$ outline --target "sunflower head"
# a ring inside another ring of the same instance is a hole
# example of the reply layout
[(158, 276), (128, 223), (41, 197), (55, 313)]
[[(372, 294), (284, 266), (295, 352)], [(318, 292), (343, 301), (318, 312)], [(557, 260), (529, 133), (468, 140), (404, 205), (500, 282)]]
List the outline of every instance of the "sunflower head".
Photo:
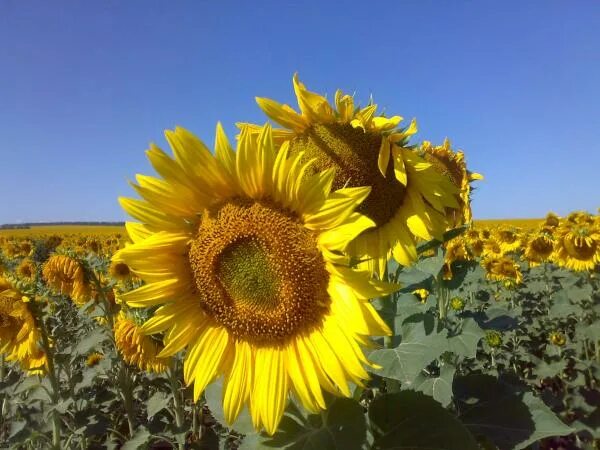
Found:
[(520, 284), (522, 281), (522, 274), (519, 265), (511, 258), (507, 256), (488, 256), (483, 259), (481, 263), (486, 272), (486, 277), (491, 280), (503, 282), (507, 280), (515, 284)]
[(542, 226), (548, 228), (552, 229), (556, 227), (560, 224), (560, 218), (555, 214), (556, 213), (550, 212), (546, 215), (546, 217)]
[[(287, 141), (290, 155), (302, 155), (302, 162), (314, 161), (307, 169), (307, 176), (334, 169), (333, 188), (370, 186), (371, 190), (366, 199), (357, 207), (357, 211), (372, 220), (376, 226), (359, 236), (346, 250), (364, 263), (360, 266), (376, 272), (382, 272), (389, 257), (393, 256), (400, 264), (409, 265), (417, 259), (415, 243), (417, 239), (440, 238), (447, 226), (445, 215), (450, 209), (459, 207), (455, 194), (460, 191), (447, 176), (439, 173), (415, 151), (407, 147), (409, 137), (417, 131), (414, 120), (407, 128), (399, 128), (402, 116), (385, 117), (377, 114), (377, 105), (371, 104), (363, 108), (355, 108), (353, 97), (337, 92), (332, 106), (325, 97), (310, 91), (294, 76), (294, 87), (300, 111), (266, 98), (257, 98), (258, 104), (270, 118), (286, 128), (275, 132), (278, 143)], [(258, 132), (257, 125), (242, 124), (243, 128)]]
[(427, 289), (421, 288), (413, 291), (413, 294), (418, 297), (421, 303), (425, 303), (426, 302), (428, 297), (429, 297), (429, 292)]
[(596, 264), (600, 263), (600, 228), (586, 218), (580, 215), (574, 216), (573, 220), (568, 219), (561, 224), (556, 230), (554, 235), (555, 241), (554, 252), (551, 259), (560, 266), (568, 268), (577, 271), (589, 271), (593, 270)]
[(502, 337), (501, 333), (495, 330), (491, 330), (486, 333), (486, 334), (485, 338), (486, 342), (490, 347), (495, 348), (500, 347), (502, 344)]
[(116, 261), (111, 261), (109, 268), (109, 272), (110, 276), (119, 281), (128, 280), (131, 276), (131, 271), (128, 265), (123, 262), (118, 261), (114, 260)]
[(426, 161), (430, 162), (439, 173), (447, 176), (458, 190), (456, 196), (459, 207), (458, 209), (449, 208), (446, 213), (448, 217), (449, 223), (452, 227), (456, 227), (473, 222), (470, 202), (471, 188), (472, 181), (484, 179), (482, 175), (468, 171), (466, 165), (465, 157), (462, 151), (453, 151), (449, 139), (445, 139), (444, 143), (439, 146), (434, 146), (428, 141), (424, 141), (420, 147), (420, 152)]
[(85, 271), (85, 268), (81, 262), (74, 258), (67, 255), (59, 254), (54, 254), (48, 259), (44, 265), (42, 273), (44, 278), (50, 287), (60, 294), (70, 296), (75, 303), (79, 305), (83, 305), (90, 299), (91, 291), (91, 287)]
[(554, 240), (551, 234), (541, 231), (530, 236), (526, 243), (524, 252), (523, 253), (524, 259), (528, 261), (530, 266), (534, 267), (548, 260), (552, 254), (554, 249)]
[(86, 366), (89, 367), (93, 367), (97, 365), (104, 359), (104, 355), (102, 353), (94, 352), (90, 354), (89, 354), (86, 359)]
[[(387, 335), (389, 331), (368, 300), (398, 287), (370, 279), (370, 274), (351, 269), (343, 252), (355, 237), (376, 224), (354, 210), (370, 193), (369, 187), (345, 188), (332, 192), (334, 169), (314, 173), (303, 153), (291, 152), (287, 143), (276, 151), (270, 126), (262, 127), (257, 136), (244, 127), (235, 152), (219, 125), (214, 155), (199, 139), (181, 128), (166, 134), (175, 154), (175, 160), (154, 146), (148, 154), (162, 180), (138, 175), (135, 187), (144, 200), (120, 199), (126, 211), (142, 222), (126, 224), (132, 243), (115, 254), (112, 260), (126, 263), (146, 284), (119, 297), (130, 308), (159, 307), (136, 333), (119, 331), (119, 336), (149, 339), (151, 334), (164, 333), (164, 347), (156, 357), (169, 357), (187, 347), (184, 365), (184, 381), (194, 385), (194, 396), (197, 400), (209, 382), (224, 376), (223, 403), (227, 423), (232, 423), (247, 404), (255, 425), (273, 435), (282, 417), (289, 391), (293, 391), (308, 410), (316, 412), (325, 407), (322, 389), (337, 395), (350, 395), (348, 381), (360, 385), (367, 376), (363, 365), (368, 363), (359, 345), (367, 343), (370, 335)], [(122, 329), (133, 329), (131, 322), (120, 321)]]
[(27, 281), (31, 281), (35, 279), (37, 274), (37, 268), (35, 263), (29, 258), (24, 258), (21, 262), (17, 268), (16, 272), (19, 277), (24, 279)]
[(8, 361), (18, 361), (23, 369), (29, 371), (39, 370), (43, 372), (46, 362), (46, 356), (38, 344), (40, 336), (35, 324), (35, 320), (22, 293), (11, 285), (3, 290), (0, 286), (0, 352), (5, 353)]
[(556, 346), (561, 347), (565, 345), (566, 343), (566, 336), (562, 333), (558, 331), (553, 331), (550, 335), (549, 339), (552, 344)]
[(465, 306), (465, 302), (463, 298), (459, 297), (453, 297), (450, 301), (450, 306), (453, 310), (457, 311), (461, 311), (463, 310)]
[(114, 326), (115, 343), (120, 354), (124, 361), (133, 366), (137, 366), (140, 370), (157, 373), (163, 373), (169, 366), (170, 362), (170, 358), (162, 358), (158, 356), (164, 347), (161, 341), (146, 335), (142, 332), (140, 326), (133, 317), (128, 316), (125, 312), (121, 311), (117, 317)]
[(497, 229), (494, 235), (495, 240), (497, 240), (501, 248), (503, 253), (508, 253), (517, 251), (521, 246), (521, 230), (517, 228), (509, 227), (504, 227)]

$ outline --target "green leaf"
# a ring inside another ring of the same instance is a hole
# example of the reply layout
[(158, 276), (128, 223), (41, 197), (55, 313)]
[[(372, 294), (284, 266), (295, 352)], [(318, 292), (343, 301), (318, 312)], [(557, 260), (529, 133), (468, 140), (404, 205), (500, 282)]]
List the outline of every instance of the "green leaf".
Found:
[(475, 358), (479, 341), (485, 336), (485, 333), (473, 319), (468, 318), (463, 321), (462, 329), (459, 335), (448, 338), (447, 343), (450, 351), (459, 356), (470, 358)]
[(539, 400), (530, 393), (523, 393), (522, 388), (503, 381), (489, 375), (474, 374), (462, 377), (456, 377), (454, 381), (454, 392), (458, 407), (460, 420), (469, 428), (473, 434), (486, 437), (498, 447), (504, 450), (520, 449), (544, 437), (568, 434), (573, 430), (565, 425)]
[(151, 417), (169, 405), (170, 399), (171, 397), (163, 392), (158, 391), (148, 399), (146, 404), (147, 406), (147, 413), (148, 417)]
[(354, 400), (346, 398), (335, 398), (321, 415), (311, 415), (305, 419), (296, 406), (291, 402), (276, 434), (271, 438), (264, 439), (261, 444), (266, 447), (274, 447), (292, 450), (361, 450), (366, 439), (366, 421), (363, 407)]
[(108, 340), (108, 336), (106, 332), (103, 328), (95, 328), (88, 334), (77, 344), (73, 350), (73, 355), (72, 360), (78, 356), (87, 354), (93, 350), (101, 350), (104, 341)]
[(440, 272), (444, 264), (444, 256), (442, 251), (439, 248), (436, 256), (421, 259), (413, 266), (419, 271), (430, 275), (435, 278)]
[(370, 360), (383, 368), (381, 369), (372, 369), (373, 373), (400, 381), (405, 384), (410, 385), (421, 371), (430, 363), (448, 349), (447, 348), (445, 333), (438, 333), (434, 332), (428, 335), (425, 332), (424, 326), (420, 323), (407, 323), (402, 328), (402, 341), (396, 348), (390, 349), (382, 349), (374, 351), (370, 354)]
[(137, 450), (141, 448), (147, 448), (146, 445), (151, 436), (150, 432), (144, 428), (139, 428), (131, 439), (124, 443), (120, 450)]
[(376, 398), (371, 404), (369, 411), (369, 420), (375, 439), (373, 447), (376, 450), (396, 449), (413, 450), (479, 450), (478, 445), (471, 433), (463, 426), (457, 418), (429, 396), (413, 391), (403, 391), (398, 393), (386, 394)]
[(431, 396), (443, 406), (446, 407), (452, 401), (452, 383), (457, 367), (447, 364), (441, 368), (439, 377), (427, 377), (422, 374), (416, 378), (413, 384), (416, 391), (420, 391), (427, 395)]

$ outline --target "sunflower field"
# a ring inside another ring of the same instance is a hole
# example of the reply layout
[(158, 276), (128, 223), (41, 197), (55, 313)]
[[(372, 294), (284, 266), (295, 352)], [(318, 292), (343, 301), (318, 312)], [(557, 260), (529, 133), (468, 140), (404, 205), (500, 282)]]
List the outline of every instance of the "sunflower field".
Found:
[(332, 102), (308, 89), (293, 76), (299, 111), (268, 98), (257, 98), (258, 105), (277, 126), (238, 123), (240, 133), (232, 144), (219, 123), (213, 149), (183, 127), (165, 133), (172, 155), (152, 144), (146, 153), (158, 176), (137, 175), (132, 186), (137, 196), (118, 199), (132, 219), (121, 232), (8, 230), (0, 234), (0, 449), (250, 449), (423, 450), (600, 449), (600, 215), (577, 210), (562, 218), (552, 213), (529, 228), (474, 223), (470, 206), (472, 184), (484, 182), (482, 175), (467, 169), (464, 152), (453, 149), (450, 142), (415, 141), (416, 120), (402, 126), (403, 117), (378, 114), (376, 104), (358, 107), (353, 97), (337, 91)]

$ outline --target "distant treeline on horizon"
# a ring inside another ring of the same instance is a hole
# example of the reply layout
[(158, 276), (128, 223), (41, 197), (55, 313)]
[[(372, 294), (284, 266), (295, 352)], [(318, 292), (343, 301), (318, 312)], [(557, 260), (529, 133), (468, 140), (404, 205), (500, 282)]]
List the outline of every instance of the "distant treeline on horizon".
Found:
[(0, 229), (28, 229), (33, 227), (48, 226), (65, 226), (63, 225), (74, 226), (124, 226), (125, 222), (108, 222), (86, 221), (82, 221), (80, 222), (39, 222), (31, 223), (9, 224), (4, 224), (0, 225)]

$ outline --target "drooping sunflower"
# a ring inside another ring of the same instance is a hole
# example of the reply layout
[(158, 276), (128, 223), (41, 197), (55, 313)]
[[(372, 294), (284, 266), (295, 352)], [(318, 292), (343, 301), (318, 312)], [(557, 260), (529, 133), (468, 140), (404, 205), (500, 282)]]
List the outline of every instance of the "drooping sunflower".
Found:
[(91, 291), (91, 287), (89, 281), (86, 276), (85, 269), (82, 264), (78, 260), (67, 255), (55, 254), (50, 257), (44, 265), (42, 273), (44, 278), (50, 287), (61, 294), (69, 296), (78, 305), (83, 305), (90, 299)]
[[(403, 119), (399, 116), (385, 117), (376, 113), (377, 105), (371, 104), (361, 109), (355, 108), (354, 99), (338, 90), (335, 95), (335, 108), (321, 95), (308, 91), (295, 74), (293, 83), (301, 113), (267, 98), (257, 98), (257, 102), (267, 116), (285, 128), (273, 131), (277, 142), (288, 142), (290, 155), (304, 154), (304, 161), (315, 159), (309, 173), (335, 169), (333, 188), (369, 186), (373, 189), (356, 211), (365, 215), (377, 225), (361, 233), (347, 248), (347, 252), (362, 261), (361, 267), (382, 274), (388, 259), (393, 256), (401, 265), (409, 265), (417, 259), (415, 242), (419, 239), (429, 240), (435, 237), (440, 239), (447, 227), (446, 212), (451, 208), (459, 208), (456, 196), (458, 189), (448, 177), (437, 172), (433, 166), (408, 146), (408, 139), (417, 129), (415, 120), (405, 130), (397, 127)], [(243, 129), (248, 127), (258, 133), (258, 125), (240, 124)]]
[(133, 317), (129, 317), (125, 312), (120, 311), (114, 325), (114, 332), (116, 345), (124, 361), (145, 371), (157, 373), (163, 373), (169, 366), (170, 358), (166, 357), (160, 357), (159, 353), (164, 349), (164, 345), (154, 337), (146, 335), (141, 328), (141, 324), (137, 324)]
[(554, 240), (551, 234), (543, 231), (539, 231), (529, 237), (527, 240), (523, 254), (524, 259), (529, 262), (529, 266), (533, 267), (537, 266), (546, 261), (551, 257), (554, 249)]
[(453, 274), (452, 269), (452, 264), (456, 262), (462, 262), (472, 260), (473, 258), (469, 251), (466, 240), (462, 235), (448, 241), (444, 245), (445, 252), (444, 259), (444, 268), (443, 277), (448, 280), (452, 278)]
[(6, 354), (7, 361), (18, 361), (22, 368), (32, 374), (37, 373), (43, 373), (46, 363), (46, 356), (39, 344), (40, 334), (36, 326), (34, 318), (28, 306), (28, 299), (20, 292), (6, 279), (0, 279), (0, 352)]
[(472, 220), (471, 201), (471, 183), (476, 180), (483, 180), (482, 174), (472, 172), (467, 169), (464, 152), (460, 151), (453, 152), (449, 139), (445, 139), (443, 145), (439, 146), (434, 146), (428, 141), (424, 141), (421, 145), (419, 150), (424, 159), (432, 164), (436, 170), (449, 178), (459, 191), (456, 196), (459, 205), (458, 209), (449, 208), (446, 212), (451, 227), (457, 227), (466, 224), (471, 224)]
[(481, 264), (486, 272), (486, 278), (496, 281), (509, 281), (516, 284), (520, 284), (522, 281), (522, 274), (519, 265), (513, 259), (508, 256), (491, 256), (491, 255), (482, 259)]
[(555, 242), (554, 251), (551, 259), (560, 266), (568, 268), (577, 271), (589, 271), (593, 270), (596, 264), (600, 263), (600, 228), (586, 218), (580, 215), (572, 220), (565, 220), (561, 225), (557, 227), (554, 233)]
[(550, 229), (551, 230), (557, 227), (560, 223), (560, 219), (555, 213), (551, 212), (549, 212), (546, 216), (546, 217), (542, 225), (542, 228)]
[(102, 353), (96, 352), (92, 352), (94, 353), (89, 354), (86, 359), (86, 366), (91, 367), (93, 367), (97, 365), (104, 359), (104, 355)]
[(305, 177), (311, 165), (300, 152), (290, 156), (288, 143), (276, 152), (271, 129), (267, 124), (256, 137), (247, 129), (243, 130), (234, 153), (221, 127), (217, 126), (216, 157), (194, 135), (180, 128), (165, 133), (175, 155), (175, 161), (154, 145), (147, 154), (163, 180), (139, 175), (136, 189), (145, 200), (120, 199), (123, 208), (141, 223), (126, 224), (133, 243), (115, 254), (114, 260), (124, 262), (147, 284), (120, 296), (130, 307), (160, 306), (142, 328), (148, 334), (165, 332), (165, 348), (159, 356), (170, 356), (187, 347), (184, 365), (184, 382), (194, 385), (194, 396), (197, 400), (209, 382), (224, 375), (223, 406), (227, 423), (232, 423), (247, 404), (255, 427), (275, 433), (291, 390), (310, 412), (325, 408), (322, 389), (337, 395), (350, 395), (348, 381), (359, 384), (368, 376), (363, 365), (368, 363), (359, 345), (369, 343), (369, 337), (391, 333), (368, 300), (394, 291), (396, 286), (371, 279), (369, 273), (349, 268), (347, 259), (341, 253), (353, 238), (374, 225), (373, 221), (353, 210), (369, 195), (369, 187), (346, 188), (331, 192), (334, 176), (333, 168)]
[(490, 256), (497, 257), (504, 256), (505, 252), (503, 248), (500, 244), (497, 239), (491, 236), (486, 240), (484, 241), (483, 246), (483, 250), (481, 255), (484, 257)]
[(112, 261), (109, 268), (109, 272), (110, 276), (120, 281), (126, 280), (130, 278), (131, 274), (130, 268), (125, 263), (118, 261)]

